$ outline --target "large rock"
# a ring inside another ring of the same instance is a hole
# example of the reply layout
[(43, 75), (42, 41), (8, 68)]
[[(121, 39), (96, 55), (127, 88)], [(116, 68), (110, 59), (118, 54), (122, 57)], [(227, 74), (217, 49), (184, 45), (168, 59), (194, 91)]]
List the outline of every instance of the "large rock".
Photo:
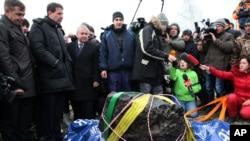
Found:
[[(117, 129), (116, 132), (118, 132), (119, 136), (128, 141), (138, 140), (149, 141), (151, 140), (151, 138), (155, 141), (163, 141), (168, 140), (166, 141), (183, 140), (185, 131), (184, 116), (184, 112), (183, 108), (179, 105), (173, 104), (171, 104), (165, 100), (160, 98), (167, 98), (163, 96), (159, 98), (154, 95), (150, 95), (146, 105), (143, 109), (135, 119), (134, 121), (127, 117), (123, 118), (131, 107), (133, 107), (129, 103), (133, 98), (138, 100), (136, 101), (139, 105), (144, 102), (139, 100), (144, 94), (142, 94), (130, 92), (108, 94), (105, 106), (102, 114), (102, 118), (100, 124), (100, 128), (103, 132), (105, 129), (104, 135), (107, 140), (112, 140), (112, 141), (121, 139), (114, 132), (111, 138), (112, 130), (107, 128), (107, 126), (103, 120), (105, 119), (107, 121), (110, 115), (111, 118), (109, 122), (112, 129)], [(112, 96), (120, 95), (116, 103), (113, 112), (109, 112), (113, 110), (108, 109)], [(128, 127), (128, 129), (122, 133), (119, 129), (123, 128), (129, 125), (129, 123), (133, 123)], [(136, 115), (136, 111), (141, 108), (136, 108), (131, 115)], [(120, 125), (120, 128), (116, 127)], [(116, 137), (118, 138), (114, 138), (114, 134)], [(112, 115), (108, 114), (112, 113)], [(123, 121), (122, 123), (121, 118)]]

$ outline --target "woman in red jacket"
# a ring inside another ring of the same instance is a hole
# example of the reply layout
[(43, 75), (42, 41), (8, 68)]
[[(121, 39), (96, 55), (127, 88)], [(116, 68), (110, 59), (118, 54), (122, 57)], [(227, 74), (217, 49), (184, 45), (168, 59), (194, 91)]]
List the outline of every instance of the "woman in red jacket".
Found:
[(228, 72), (215, 69), (214, 67), (203, 65), (200, 66), (201, 69), (206, 71), (218, 77), (223, 79), (232, 80), (234, 87), (234, 92), (228, 95), (227, 104), (227, 108), (229, 116), (233, 122), (237, 116), (239, 111), (240, 116), (245, 119), (250, 119), (250, 69), (250, 56), (242, 56), (238, 65), (237, 64), (232, 67), (231, 71), (228, 71)]

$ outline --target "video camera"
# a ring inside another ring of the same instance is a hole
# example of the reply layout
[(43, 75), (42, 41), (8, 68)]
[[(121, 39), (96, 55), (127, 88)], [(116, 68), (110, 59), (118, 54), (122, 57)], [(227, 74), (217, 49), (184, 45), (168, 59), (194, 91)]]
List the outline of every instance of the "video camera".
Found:
[(210, 23), (210, 19), (204, 20), (204, 18), (201, 22), (203, 23), (204, 27), (202, 29), (199, 27), (197, 22), (194, 23), (196, 32), (199, 34), (198, 37), (199, 40), (201, 37), (201, 35), (204, 35), (205, 33), (204, 40), (211, 40), (212, 38), (212, 37), (209, 33), (211, 32), (216, 35), (216, 25), (214, 23)]
[(145, 20), (145, 18), (141, 17), (140, 17), (136, 19), (138, 20), (131, 23), (129, 29), (130, 27), (131, 32), (132, 31), (137, 35), (139, 32), (147, 23)]
[(13, 77), (7, 76), (2, 73), (0, 73), (0, 100), (5, 100), (10, 103), (12, 102), (16, 95), (13, 91), (14, 88), (18, 87), (24, 90), (28, 90), (26, 88), (16, 81)]

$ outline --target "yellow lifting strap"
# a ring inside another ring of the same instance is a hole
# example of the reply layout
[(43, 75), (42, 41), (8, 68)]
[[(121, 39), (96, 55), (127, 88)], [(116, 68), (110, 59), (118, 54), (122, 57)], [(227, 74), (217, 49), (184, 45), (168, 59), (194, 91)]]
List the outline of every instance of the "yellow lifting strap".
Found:
[(145, 94), (137, 98), (132, 102), (131, 106), (126, 112), (117, 125), (114, 130), (110, 135), (107, 140), (108, 141), (118, 141), (120, 138), (127, 130), (134, 121), (139, 114), (143, 111), (147, 104), (151, 96), (151, 94)]
[(153, 96), (156, 97), (167, 102), (172, 105), (175, 104), (172, 100), (164, 96), (156, 95)]

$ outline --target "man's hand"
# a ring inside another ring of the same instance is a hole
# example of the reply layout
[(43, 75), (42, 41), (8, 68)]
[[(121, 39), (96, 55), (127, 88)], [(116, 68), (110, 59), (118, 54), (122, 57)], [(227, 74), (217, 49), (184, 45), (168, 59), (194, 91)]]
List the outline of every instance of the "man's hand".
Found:
[(99, 82), (95, 82), (97, 81), (93, 82), (93, 87), (95, 88), (99, 87)]
[(105, 70), (101, 72), (101, 77), (104, 79), (108, 78), (107, 77), (107, 70), (106, 72)]
[(176, 57), (170, 54), (169, 53), (168, 59), (171, 63), (172, 62), (176, 61)]
[(169, 43), (170, 42), (170, 38), (167, 32), (166, 35), (164, 37), (165, 42)]
[(212, 36), (212, 40), (215, 41), (216, 39), (215, 35), (211, 32), (208, 33)]
[(23, 95), (24, 94), (24, 90), (19, 88), (14, 90), (15, 94), (19, 95)]

